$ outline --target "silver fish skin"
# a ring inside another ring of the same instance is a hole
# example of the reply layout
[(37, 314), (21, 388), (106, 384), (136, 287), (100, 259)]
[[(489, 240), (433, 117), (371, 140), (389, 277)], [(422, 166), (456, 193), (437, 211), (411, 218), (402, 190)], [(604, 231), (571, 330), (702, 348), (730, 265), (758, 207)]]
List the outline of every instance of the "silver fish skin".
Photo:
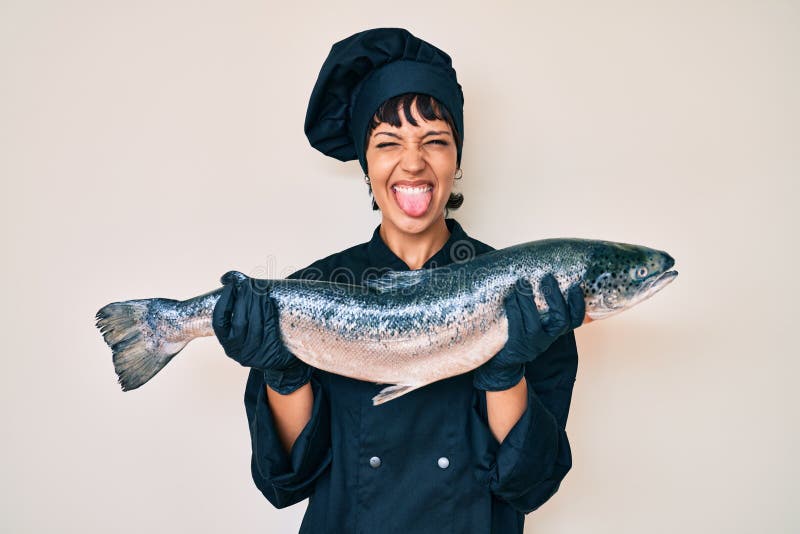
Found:
[[(282, 341), (295, 356), (315, 368), (357, 379), (389, 385), (372, 399), (378, 405), (435, 381), (471, 371), (487, 361), (506, 344), (508, 323), (502, 301), (521, 277), (530, 282), (537, 306), (545, 319), (549, 308), (539, 285), (547, 272), (554, 273), (563, 294), (570, 285), (580, 283), (586, 302), (586, 315), (594, 321), (624, 311), (658, 292), (677, 276), (673, 258), (666, 252), (642, 246), (616, 242), (571, 238), (534, 241), (492, 251), (465, 261), (433, 269), (391, 272), (381, 277), (365, 280), (359, 285), (292, 279), (251, 279), (255, 290), (270, 294), (277, 304)], [(156, 298), (110, 303), (96, 312), (97, 325), (113, 354), (115, 370), (123, 390), (135, 389), (146, 383), (195, 337), (212, 336), (211, 315), (222, 291), (222, 287), (184, 301)]]

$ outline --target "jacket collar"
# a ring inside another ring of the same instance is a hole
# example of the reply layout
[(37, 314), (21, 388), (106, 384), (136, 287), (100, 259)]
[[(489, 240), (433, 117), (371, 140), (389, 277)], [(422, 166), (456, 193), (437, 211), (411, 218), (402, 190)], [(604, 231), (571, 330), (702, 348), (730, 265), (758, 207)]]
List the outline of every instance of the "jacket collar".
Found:
[[(437, 252), (423, 264), (422, 269), (434, 268), (449, 264), (456, 260), (463, 261), (465, 254), (469, 255), (471, 250), (474, 256), (474, 247), (462, 227), (455, 219), (448, 218), (444, 220), (451, 235), (441, 249)], [(380, 225), (375, 228), (371, 239), (368, 243), (368, 257), (372, 267), (406, 271), (410, 270), (407, 264), (392, 251), (383, 240), (379, 233)]]

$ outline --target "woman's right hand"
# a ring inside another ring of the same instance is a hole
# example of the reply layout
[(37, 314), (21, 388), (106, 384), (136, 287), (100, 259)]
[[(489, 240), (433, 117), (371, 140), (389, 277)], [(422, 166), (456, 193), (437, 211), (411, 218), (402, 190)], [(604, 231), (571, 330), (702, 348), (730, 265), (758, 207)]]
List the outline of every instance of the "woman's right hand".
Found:
[(263, 369), (265, 382), (274, 390), (285, 395), (294, 391), (309, 381), (312, 368), (292, 355), (281, 340), (278, 319), (277, 308), (266, 287), (259, 288), (256, 280), (236, 271), (229, 271), (222, 276), (220, 280), (223, 285), (223, 291), (213, 310), (212, 317), (212, 326), (216, 336), (228, 356), (244, 366)]

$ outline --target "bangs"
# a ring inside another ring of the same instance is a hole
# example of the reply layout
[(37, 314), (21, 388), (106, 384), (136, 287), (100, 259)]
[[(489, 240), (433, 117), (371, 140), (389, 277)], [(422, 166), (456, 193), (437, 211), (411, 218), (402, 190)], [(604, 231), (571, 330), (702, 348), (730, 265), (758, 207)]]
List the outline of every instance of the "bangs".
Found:
[(399, 128), (402, 124), (398, 108), (402, 108), (406, 121), (415, 126), (419, 126), (412, 114), (412, 108), (415, 98), (418, 112), (426, 121), (441, 120), (452, 123), (452, 119), (444, 106), (428, 94), (405, 93), (391, 98), (382, 104), (373, 117), (369, 129), (373, 129), (383, 122)]
[(368, 146), (371, 133), (380, 123), (386, 123), (394, 127), (402, 127), (402, 120), (399, 110), (402, 109), (405, 120), (413, 126), (418, 127), (418, 123), (412, 114), (412, 108), (415, 100), (418, 113), (425, 121), (442, 120), (449, 125), (457, 147), (461, 147), (461, 141), (452, 117), (446, 107), (442, 105), (433, 97), (427, 94), (411, 93), (405, 93), (391, 98), (382, 103), (371, 120), (367, 130), (364, 146)]

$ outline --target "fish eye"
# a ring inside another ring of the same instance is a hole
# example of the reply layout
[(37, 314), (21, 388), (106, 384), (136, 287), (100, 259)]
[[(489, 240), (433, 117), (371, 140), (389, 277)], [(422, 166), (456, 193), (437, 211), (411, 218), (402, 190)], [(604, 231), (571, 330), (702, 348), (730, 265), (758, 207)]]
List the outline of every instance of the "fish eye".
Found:
[(632, 278), (639, 279), (643, 279), (647, 276), (648, 272), (648, 271), (647, 267), (642, 265), (635, 268), (631, 270), (631, 272)]

